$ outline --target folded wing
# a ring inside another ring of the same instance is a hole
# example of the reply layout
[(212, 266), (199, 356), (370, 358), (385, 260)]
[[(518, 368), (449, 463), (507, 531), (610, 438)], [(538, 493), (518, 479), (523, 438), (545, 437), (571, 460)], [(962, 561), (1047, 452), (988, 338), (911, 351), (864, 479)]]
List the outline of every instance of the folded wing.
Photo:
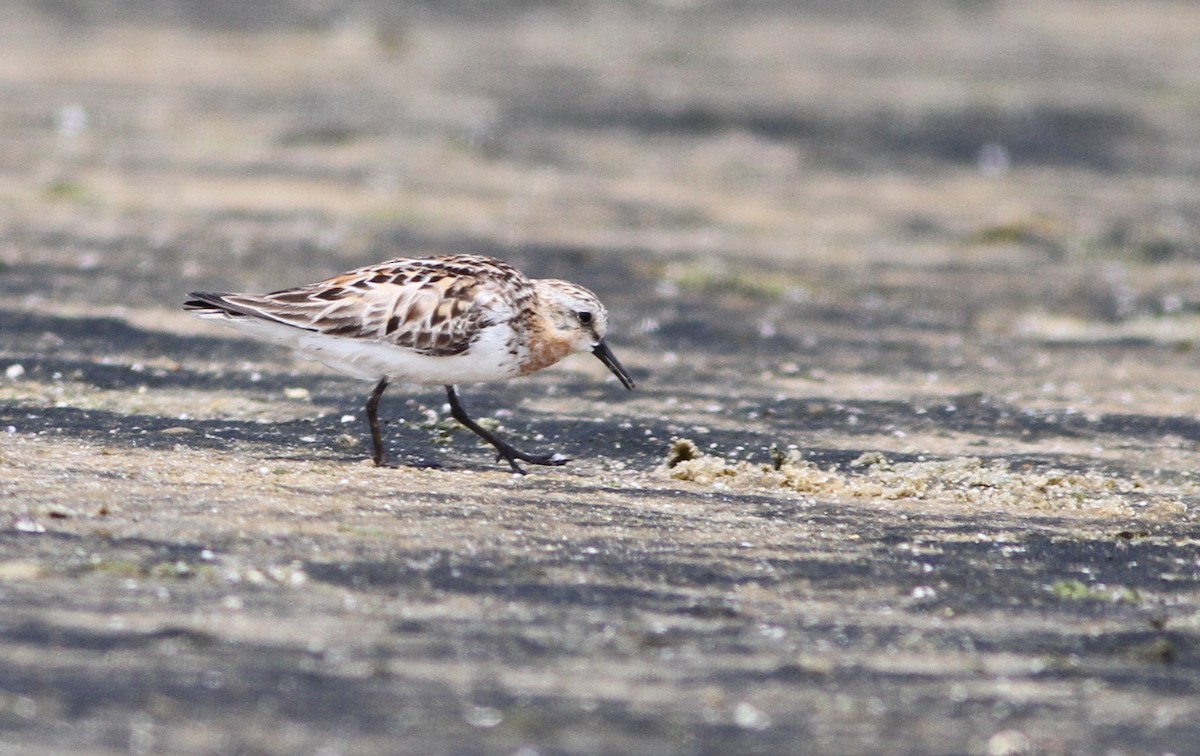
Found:
[(498, 298), (486, 279), (468, 266), (458, 268), (428, 260), (397, 260), (346, 273), (317, 283), (261, 295), (194, 292), (185, 307), (211, 317), (234, 319), (247, 317), (261, 319), (330, 336), (389, 343), (434, 356), (456, 355), (467, 350), (483, 328), (511, 317), (512, 307)]

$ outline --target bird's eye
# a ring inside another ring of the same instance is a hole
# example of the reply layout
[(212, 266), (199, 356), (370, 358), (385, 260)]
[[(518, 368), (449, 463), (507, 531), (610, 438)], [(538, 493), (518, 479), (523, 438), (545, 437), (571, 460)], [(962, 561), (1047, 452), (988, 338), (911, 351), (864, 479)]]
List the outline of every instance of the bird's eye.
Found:
[(590, 325), (593, 321), (593, 316), (591, 312), (585, 311), (581, 311), (576, 313), (578, 319), (581, 325)]

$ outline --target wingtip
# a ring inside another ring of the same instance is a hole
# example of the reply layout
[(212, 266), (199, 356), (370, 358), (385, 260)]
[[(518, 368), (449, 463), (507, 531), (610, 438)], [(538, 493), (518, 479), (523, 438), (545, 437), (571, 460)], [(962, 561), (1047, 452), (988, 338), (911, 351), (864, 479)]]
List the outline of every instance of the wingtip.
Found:
[(224, 294), (212, 292), (203, 292), (195, 291), (188, 294), (190, 298), (183, 303), (183, 308), (187, 310), (202, 310), (225, 309)]

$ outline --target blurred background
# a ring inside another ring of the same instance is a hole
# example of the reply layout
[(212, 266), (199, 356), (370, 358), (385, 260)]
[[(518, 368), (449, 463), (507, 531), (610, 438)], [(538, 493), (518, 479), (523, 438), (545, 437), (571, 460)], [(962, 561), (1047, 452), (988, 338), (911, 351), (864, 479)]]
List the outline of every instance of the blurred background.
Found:
[[(189, 286), (254, 289), (303, 282), (346, 266), (402, 255), (471, 250), (550, 267), (596, 257), (635, 266), (642, 297), (708, 289), (812, 301), (865, 266), (972, 265), (1037, 268), (1081, 261), (1093, 266), (1191, 261), (1198, 255), (1196, 181), (1200, 163), (1200, 7), (1184, 1), (962, 0), (917, 3), (868, 0), (835, 4), (666, 0), (659, 2), (424, 2), (12, 0), (0, 17), (0, 261), (8, 268), (0, 284), (10, 305), (30, 297), (84, 299), (93, 304), (168, 306)], [(1020, 309), (1044, 305), (1085, 317), (1120, 317), (1155, 306), (1192, 307), (1196, 289), (1133, 291), (1122, 281), (1076, 277), (1088, 296), (1071, 297), (1039, 278), (1010, 281)], [(965, 293), (952, 307), (968, 322), (987, 303)], [(876, 300), (889, 300), (887, 282), (872, 282)], [(666, 310), (644, 316), (669, 322)]]
[[(877, 375), (866, 394), (905, 396), (932, 376), (961, 375), (956, 391), (991, 390), (1016, 401), (1045, 399), (1042, 385), (1083, 381), (1119, 361), (1141, 366), (1142, 355), (1095, 349), (1136, 340), (1187, 346), (1197, 337), (1200, 140), (1200, 5), (1166, 0), (960, 0), (918, 3), (865, 0), (834, 5), (775, 2), (424, 2), (13, 0), (0, 16), (0, 289), (8, 310), (111, 316), (177, 332), (198, 327), (176, 309), (186, 291), (279, 289), (396, 256), (465, 252), (504, 256), (534, 276), (573, 278), (596, 290), (614, 312), (615, 344), (663, 370), (668, 383), (723, 369), (735, 381), (752, 365), (768, 378)], [(1087, 342), (1076, 363), (1039, 350)], [(1103, 386), (1050, 396), (1051, 401), (1092, 401)], [(1066, 371), (1030, 381), (1031, 363)], [(1191, 398), (1175, 396), (1177, 409), (1200, 409)], [(120, 350), (111, 340), (91, 346), (92, 352)]]

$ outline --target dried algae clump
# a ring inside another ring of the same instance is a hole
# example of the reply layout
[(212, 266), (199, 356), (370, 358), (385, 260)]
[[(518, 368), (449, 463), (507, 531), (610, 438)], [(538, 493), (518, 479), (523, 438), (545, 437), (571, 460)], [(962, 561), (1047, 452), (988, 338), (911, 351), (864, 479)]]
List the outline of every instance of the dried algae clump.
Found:
[(744, 461), (731, 463), (718, 456), (703, 454), (693, 442), (687, 439), (675, 439), (661, 469), (674, 479), (709, 485), (724, 481), (739, 488), (783, 488), (806, 493), (844, 493), (844, 481), (837, 473), (822, 471), (811, 463), (803, 460), (798, 452), (793, 450), (783, 454), (773, 454), (772, 464), (755, 464)]
[(1178, 516), (1187, 511), (1177, 487), (1157, 489), (1136, 478), (1124, 478), (1094, 471), (1040, 470), (1015, 470), (1002, 461), (987, 462), (977, 457), (957, 457), (944, 460), (893, 462), (880, 453), (866, 453), (850, 464), (851, 472), (821, 469), (793, 450), (785, 455), (773, 453), (771, 464), (756, 464), (744, 461), (731, 462), (714, 455), (706, 455), (687, 439), (676, 439), (662, 470), (673, 479), (737, 489), (780, 489), (809, 495), (890, 500), (922, 500), (965, 504), (972, 508), (997, 508), (1047, 511), (1084, 510), (1112, 516), (1127, 516), (1135, 512), (1161, 516)]
[(674, 438), (664, 463), (664, 468), (669, 469), (674, 468), (681, 463), (697, 459), (704, 455), (699, 449), (694, 442), (688, 439), (682, 439)]

